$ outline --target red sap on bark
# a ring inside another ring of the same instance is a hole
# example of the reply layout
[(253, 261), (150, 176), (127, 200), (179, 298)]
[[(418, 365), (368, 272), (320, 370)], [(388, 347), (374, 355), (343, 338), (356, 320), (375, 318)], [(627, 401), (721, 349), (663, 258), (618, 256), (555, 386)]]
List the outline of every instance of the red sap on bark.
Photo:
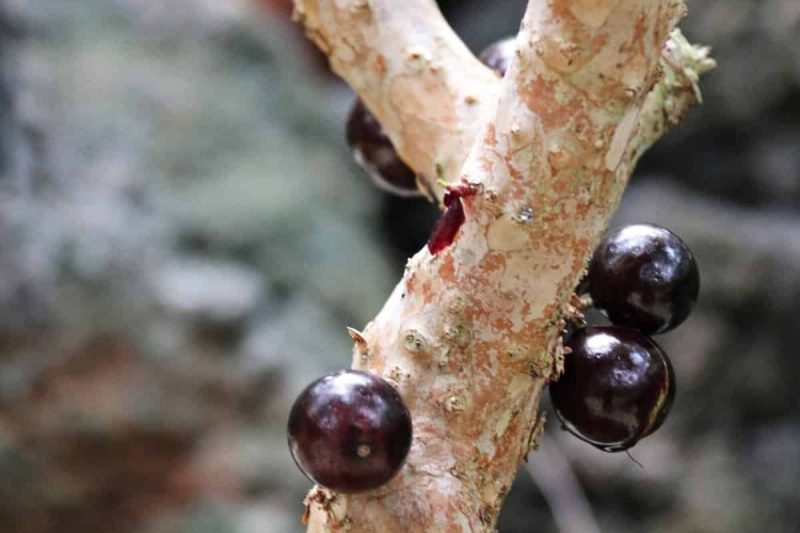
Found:
[(463, 183), (462, 184), (453, 186), (448, 186), (443, 197), (443, 202), (446, 207), (445, 211), (434, 227), (434, 228), (427, 244), (429, 250), (431, 254), (435, 255), (453, 243), (458, 232), (465, 219), (465, 215), (463, 205), (461, 200), (472, 196), (477, 193), (477, 189), (474, 185)]

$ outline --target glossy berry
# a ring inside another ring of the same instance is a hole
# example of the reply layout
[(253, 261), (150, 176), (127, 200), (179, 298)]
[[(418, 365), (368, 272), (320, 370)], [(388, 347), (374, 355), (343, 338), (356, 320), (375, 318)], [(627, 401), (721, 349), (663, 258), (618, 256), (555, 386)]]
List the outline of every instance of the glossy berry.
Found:
[(366, 107), (361, 100), (357, 98), (350, 112), (346, 128), (346, 139), (355, 160), (367, 173), (378, 187), (386, 191), (397, 195), (409, 197), (422, 195), (417, 187), (415, 173), (401, 160), (389, 138), (376, 118)]
[(505, 74), (509, 67), (516, 50), (516, 37), (511, 37), (496, 42), (490, 45), (480, 53), (479, 58), (484, 64), (493, 70), (502, 78)]
[(687, 318), (697, 299), (699, 288), (699, 271), (692, 253), (682, 240), (670, 231), (658, 226), (646, 224), (625, 226), (607, 235), (597, 248), (590, 263), (588, 272), (589, 290), (595, 305), (604, 311), (614, 324), (635, 327), (648, 334), (663, 333), (676, 327)]
[(564, 374), (550, 386), (551, 401), (561, 422), (571, 433), (602, 450), (610, 452), (626, 450), (657, 429), (663, 422), (671, 406), (675, 392), (674, 374), (668, 357), (653, 340), (633, 329), (615, 326), (589, 327), (574, 333), (565, 344), (573, 352), (565, 357)]
[(344, 493), (353, 493), (373, 489), (386, 483), (398, 472), (405, 460), (411, 444), (412, 428), (410, 415), (398, 392), (386, 381), (372, 374), (351, 369), (324, 376), (310, 384), (297, 398), (291, 410), (288, 425), (288, 438), (290, 450), (299, 468), (313, 481), (327, 488)]

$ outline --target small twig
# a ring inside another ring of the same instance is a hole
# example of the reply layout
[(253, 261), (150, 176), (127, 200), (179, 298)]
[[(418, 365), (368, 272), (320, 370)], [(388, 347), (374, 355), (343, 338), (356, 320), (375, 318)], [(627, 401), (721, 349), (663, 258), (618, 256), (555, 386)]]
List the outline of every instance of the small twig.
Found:
[(552, 513), (554, 521), (561, 532), (566, 533), (601, 533), (590, 504), (568, 460), (551, 437), (543, 433), (539, 439), (539, 448), (536, 454), (532, 455), (526, 466), (528, 472), (545, 499)]

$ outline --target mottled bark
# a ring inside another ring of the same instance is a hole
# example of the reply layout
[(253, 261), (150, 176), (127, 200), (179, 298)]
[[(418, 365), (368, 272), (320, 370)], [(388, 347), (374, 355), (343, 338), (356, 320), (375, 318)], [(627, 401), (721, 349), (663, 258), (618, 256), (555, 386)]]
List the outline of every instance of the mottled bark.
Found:
[(541, 427), (537, 401), (547, 382), (558, 375), (563, 357), (558, 334), (588, 257), (616, 208), (637, 157), (697, 100), (697, 73), (712, 66), (703, 49), (692, 47), (677, 33), (666, 43), (674, 24), (684, 12), (683, 2), (668, 0), (562, 0), (530, 1), (517, 41), (517, 56), (502, 83), (479, 64), (447, 26), (432, 1), (346, 0), (296, 0), (297, 15), (340, 73), (375, 112), (409, 164), (431, 185), (439, 178), (464, 180), (474, 193), (461, 199), (467, 217), (453, 244), (434, 256), (425, 248), (409, 260), (404, 277), (378, 315), (362, 333), (352, 332), (355, 342), (353, 366), (373, 371), (396, 384), (412, 412), (415, 436), (406, 466), (392, 482), (374, 492), (347, 496), (315, 488), (307, 499), (309, 532), (492, 532), (502, 501)]
[[(399, 153), (419, 174), (422, 188), (441, 199), (443, 192), (441, 181), (451, 181), (456, 178), (483, 122), (493, 112), (502, 81), (474, 57), (446, 23), (433, 0), (413, 0), (396, 5), (388, 0), (358, 1), (296, 0), (295, 17), (305, 25), (309, 37), (329, 56), (332, 68), (354, 88), (385, 127)], [(699, 92), (694, 88), (699, 75), (713, 67), (706, 48), (690, 45), (677, 30), (664, 46), (662, 66), (665, 72), (644, 103), (640, 132), (645, 138), (634, 144), (643, 151), (664, 133), (668, 124), (674, 124), (696, 101)]]

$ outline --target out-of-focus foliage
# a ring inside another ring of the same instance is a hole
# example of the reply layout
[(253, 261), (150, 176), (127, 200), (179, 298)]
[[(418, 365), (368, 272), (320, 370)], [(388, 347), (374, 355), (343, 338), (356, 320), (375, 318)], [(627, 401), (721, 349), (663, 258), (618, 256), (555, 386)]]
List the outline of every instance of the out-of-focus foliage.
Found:
[[(0, 0), (0, 530), (17, 533), (82, 532), (300, 532), (301, 502), (308, 484), (292, 463), (285, 444), (284, 423), (293, 396), (315, 376), (349, 364), (350, 342), (344, 326), (360, 327), (376, 313), (402, 270), (405, 255), (422, 246), (435, 211), (423, 202), (390, 200), (376, 192), (348, 158), (342, 134), (350, 93), (330, 75), (288, 20), (284, 2), (172, 0)], [(800, 521), (800, 426), (795, 388), (800, 372), (793, 343), (800, 296), (800, 9), (796, 0), (693, 1), (684, 28), (691, 39), (712, 44), (721, 67), (703, 82), (707, 103), (645, 158), (620, 212), (619, 222), (648, 220), (674, 228), (697, 252), (704, 284), (698, 311), (683, 327), (661, 339), (677, 367), (679, 392), (673, 415), (662, 429), (632, 450), (643, 470), (622, 455), (605, 455), (549, 427), (574, 465), (603, 531), (693, 532), (791, 532)], [(483, 2), (442, 2), (458, 30), (475, 49), (516, 29), (524, 6), (520, 0), (500, 0), (488, 17)], [(500, 524), (500, 532), (555, 531), (549, 509), (523, 473)]]
[(79, 0), (8, 3), (2, 21), (19, 36), (3, 34), (3, 91), (0, 104), (3, 173), (0, 185), (0, 478), (0, 530), (18, 533), (53, 531), (255, 531), (296, 529), (306, 482), (295, 469), (284, 442), (285, 411), (310, 376), (347, 365), (350, 342), (344, 326), (364, 323), (379, 307), (397, 275), (372, 227), (379, 195), (355, 174), (339, 135), (348, 95), (327, 77), (307, 73), (300, 39), (283, 21), (272, 20), (244, 3)]

